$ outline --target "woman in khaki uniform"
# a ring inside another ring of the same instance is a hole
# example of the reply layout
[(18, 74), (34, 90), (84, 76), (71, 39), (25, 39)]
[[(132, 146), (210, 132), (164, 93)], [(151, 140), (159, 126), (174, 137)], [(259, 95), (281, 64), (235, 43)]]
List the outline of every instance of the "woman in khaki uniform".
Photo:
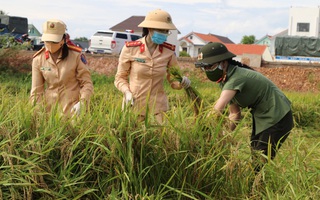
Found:
[(148, 13), (144, 21), (137, 26), (143, 27), (143, 37), (137, 41), (127, 42), (120, 54), (118, 67), (114, 82), (117, 89), (121, 91), (124, 95), (123, 105), (132, 105), (134, 109), (138, 112), (141, 119), (139, 120), (144, 120), (146, 116), (146, 110), (155, 115), (157, 122), (162, 123), (163, 119), (162, 113), (169, 109), (168, 100), (164, 90), (164, 80), (166, 76), (173, 89), (178, 89), (190, 87), (190, 81), (187, 77), (183, 77), (182, 83), (170, 81), (170, 75), (168, 72), (168, 68), (173, 67), (178, 67), (178, 65), (175, 53), (175, 46), (165, 42), (171, 30), (175, 30), (176, 28), (171, 19), (171, 16), (165, 11), (158, 9)]
[(81, 52), (81, 48), (73, 46), (68, 46), (66, 42), (66, 26), (64, 22), (56, 19), (46, 21), (43, 25), (43, 30), (42, 41), (44, 41), (45, 47), (40, 50), (34, 55), (32, 65), (32, 85), (30, 99), (33, 104), (39, 103), (44, 101), (48, 112), (56, 103), (64, 114), (80, 114), (81, 105), (88, 103), (93, 92), (93, 84), (91, 80), (91, 75), (87, 67), (86, 57)]

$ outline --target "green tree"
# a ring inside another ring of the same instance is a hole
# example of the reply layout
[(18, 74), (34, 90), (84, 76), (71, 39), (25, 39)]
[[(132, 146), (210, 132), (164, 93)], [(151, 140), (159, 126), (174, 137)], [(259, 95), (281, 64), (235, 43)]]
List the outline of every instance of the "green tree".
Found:
[(255, 40), (255, 36), (253, 35), (248, 35), (250, 36), (245, 35), (245, 37), (244, 35), (241, 41), (241, 44), (254, 44)]
[(78, 41), (88, 41), (88, 38), (84, 37), (78, 37), (80, 38), (77, 37), (73, 40)]
[(0, 15), (7, 15), (7, 13), (5, 11), (1, 10), (0, 11)]

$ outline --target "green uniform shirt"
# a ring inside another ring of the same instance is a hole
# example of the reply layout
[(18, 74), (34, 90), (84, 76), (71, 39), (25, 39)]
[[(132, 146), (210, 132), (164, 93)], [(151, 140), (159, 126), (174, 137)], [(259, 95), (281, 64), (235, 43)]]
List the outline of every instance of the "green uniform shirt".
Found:
[(291, 109), (290, 102), (280, 89), (272, 82), (267, 78), (260, 73), (255, 71), (231, 65), (229, 64), (227, 74), (227, 82), (221, 83), (220, 87), (224, 90), (236, 90), (237, 92), (235, 96), (231, 101), (244, 108), (246, 107), (251, 109), (251, 112), (254, 118), (256, 130), (255, 135), (274, 125), (282, 119)]

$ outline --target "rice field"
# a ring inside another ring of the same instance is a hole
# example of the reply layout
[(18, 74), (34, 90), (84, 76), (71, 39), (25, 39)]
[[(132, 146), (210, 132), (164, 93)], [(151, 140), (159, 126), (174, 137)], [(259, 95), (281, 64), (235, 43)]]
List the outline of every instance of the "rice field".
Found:
[(261, 171), (259, 184), (252, 188), (253, 182), (257, 179), (254, 173), (249, 141), (251, 129), (251, 117), (248, 110), (242, 111), (243, 119), (235, 131), (229, 133), (224, 124), (224, 117), (213, 116), (210, 111), (219, 94), (218, 86), (208, 82), (202, 82), (195, 77), (191, 77), (193, 85), (206, 101), (201, 107), (198, 115), (194, 114), (193, 105), (183, 90), (175, 91), (166, 85), (171, 109), (166, 114), (166, 122), (163, 126), (155, 124), (152, 115), (142, 122), (137, 122), (137, 116), (129, 109), (121, 111), (122, 96), (113, 85), (114, 78), (92, 73), (95, 91), (90, 104), (90, 112), (81, 114), (79, 118), (67, 119), (54, 110), (50, 113), (32, 107), (28, 101), (31, 84), (31, 74), (14, 72), (1, 67), (0, 74), (0, 199), (81, 199), (85, 200), (104, 199), (151, 199), (261, 199), (320, 199), (320, 139), (320, 94), (285, 92), (292, 102), (296, 125), (274, 160), (270, 160)]

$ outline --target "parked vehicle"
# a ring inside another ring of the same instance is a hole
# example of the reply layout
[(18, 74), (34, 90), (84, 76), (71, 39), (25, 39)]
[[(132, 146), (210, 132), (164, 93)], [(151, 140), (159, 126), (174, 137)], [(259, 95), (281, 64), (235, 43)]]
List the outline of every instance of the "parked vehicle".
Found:
[(120, 54), (121, 50), (124, 45), (126, 41), (134, 41), (140, 38), (142, 36), (127, 32), (109, 31), (107, 31), (99, 30), (91, 37), (91, 41), (89, 47), (89, 51), (92, 53), (102, 53), (113, 54), (117, 55)]
[(0, 34), (2, 38), (1, 40), (5, 40), (5, 44), (1, 41), (0, 48), (8, 48), (12, 46), (19, 45), (24, 45), (28, 50), (32, 50), (33, 48), (33, 40), (29, 38), (28, 31), (28, 19), (24, 17), (12, 16), (4, 15), (0, 15)]
[(28, 19), (24, 17), (12, 16), (4, 15), (0, 15), (0, 22), (2, 29), (5, 28), (6, 30), (1, 31), (0, 34), (4, 34), (9, 33), (13, 36), (17, 38), (21, 37), (23, 34), (27, 34), (28, 32)]

